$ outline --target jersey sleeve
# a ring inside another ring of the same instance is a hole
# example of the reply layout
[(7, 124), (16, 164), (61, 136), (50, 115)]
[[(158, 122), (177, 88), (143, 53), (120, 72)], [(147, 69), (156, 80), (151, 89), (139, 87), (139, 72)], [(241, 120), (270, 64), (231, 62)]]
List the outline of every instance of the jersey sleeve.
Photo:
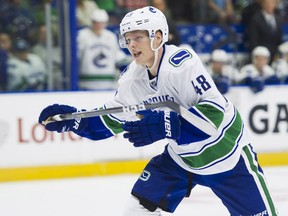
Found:
[[(119, 113), (121, 114), (111, 114), (89, 118), (88, 119), (88, 124), (86, 128), (80, 132), (76, 134), (79, 134), (77, 135), (84, 137), (94, 140), (100, 140), (105, 139), (120, 133), (123, 132), (122, 125), (123, 122), (126, 117), (125, 114)], [(100, 109), (104, 109), (112, 107), (116, 107), (123, 106), (121, 103), (117, 102), (117, 98), (115, 96), (115, 100), (108, 102), (102, 107), (96, 109), (94, 110)]]
[(89, 139), (96, 140), (100, 140), (108, 138), (116, 134), (123, 132), (122, 125), (120, 120), (110, 115), (102, 115), (104, 116), (99, 116), (91, 118), (88, 118), (88, 124), (86, 128), (82, 131), (78, 133), (76, 133), (80, 136), (85, 137)]
[[(139, 120), (137, 117), (135, 112), (126, 112), (128, 113), (123, 112), (123, 113), (112, 114), (94, 117), (92, 118), (88, 118), (88, 125), (84, 130), (77, 134), (80, 136), (88, 138), (94, 140), (99, 140), (108, 138), (112, 136), (120, 133), (124, 131), (121, 125), (127, 120), (132, 121)], [(107, 102), (101, 107), (96, 109), (105, 109), (115, 107), (120, 107), (129, 104), (140, 103), (139, 101), (135, 102), (131, 101), (131, 97), (127, 97), (127, 85), (120, 85), (114, 96), (113, 100)]]

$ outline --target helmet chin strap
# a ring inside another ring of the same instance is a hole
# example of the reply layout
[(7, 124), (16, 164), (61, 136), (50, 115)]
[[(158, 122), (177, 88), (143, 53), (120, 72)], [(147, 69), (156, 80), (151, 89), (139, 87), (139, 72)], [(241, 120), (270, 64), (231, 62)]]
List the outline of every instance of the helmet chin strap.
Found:
[(154, 49), (153, 46), (154, 38), (152, 38), (150, 42), (150, 45), (153, 52), (154, 50), (154, 61), (151, 67), (148, 67), (146, 64), (147, 69), (151, 71), (156, 65), (158, 61), (158, 52), (159, 50), (163, 45), (164, 44), (163, 41), (161, 43), (158, 47)]

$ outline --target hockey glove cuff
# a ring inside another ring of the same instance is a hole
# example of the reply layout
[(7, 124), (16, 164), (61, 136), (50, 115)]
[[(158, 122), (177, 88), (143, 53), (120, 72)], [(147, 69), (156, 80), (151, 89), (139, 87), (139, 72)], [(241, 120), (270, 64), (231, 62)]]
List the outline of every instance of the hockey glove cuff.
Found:
[(124, 122), (123, 129), (128, 132), (124, 134), (124, 138), (126, 138), (136, 147), (145, 146), (143, 145), (148, 145), (156, 141), (166, 138), (173, 139), (177, 140), (180, 136), (180, 121), (176, 112), (162, 111), (156, 111), (147, 110), (143, 111), (140, 111), (136, 113), (144, 118), (138, 121), (128, 122)]

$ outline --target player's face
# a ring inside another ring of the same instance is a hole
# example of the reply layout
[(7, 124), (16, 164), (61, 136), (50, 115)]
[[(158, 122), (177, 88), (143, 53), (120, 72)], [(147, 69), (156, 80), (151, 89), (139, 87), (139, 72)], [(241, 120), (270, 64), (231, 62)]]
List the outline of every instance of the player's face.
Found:
[(129, 51), (135, 60), (137, 64), (148, 65), (148, 66), (153, 64), (154, 58), (154, 53), (151, 49), (150, 40), (147, 31), (134, 31), (132, 32), (128, 32), (125, 34), (126, 44), (127, 42), (127, 47)]
[(273, 14), (277, 5), (277, 0), (263, 0), (262, 2), (262, 6), (265, 11), (269, 14)]
[(264, 56), (256, 56), (253, 58), (253, 62), (258, 69), (262, 69), (264, 66), (268, 64), (268, 58)]
[(1, 33), (0, 36), (0, 48), (6, 51), (10, 51), (11, 47), (11, 40), (8, 34), (4, 33)]
[(225, 64), (226, 63), (222, 62), (213, 61), (212, 63), (212, 67), (213, 71), (218, 73), (221, 74), (222, 72), (223, 67)]
[(101, 33), (102, 30), (106, 28), (107, 24), (108, 23), (102, 22), (96, 22), (92, 21), (92, 27), (93, 31), (97, 33)]

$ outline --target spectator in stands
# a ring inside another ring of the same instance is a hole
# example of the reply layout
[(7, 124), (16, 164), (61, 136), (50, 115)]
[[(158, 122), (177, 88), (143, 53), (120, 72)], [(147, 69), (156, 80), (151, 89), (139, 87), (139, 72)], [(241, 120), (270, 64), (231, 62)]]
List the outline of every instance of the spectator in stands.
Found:
[(96, 0), (100, 8), (104, 9), (107, 11), (110, 18), (110, 23), (118, 25), (120, 21), (128, 12), (148, 5), (149, 1), (150, 0)]
[(278, 47), (279, 54), (278, 58), (273, 61), (272, 63), (272, 67), (275, 71), (277, 76), (278, 76), (282, 83), (288, 84), (288, 41), (287, 41), (283, 43)]
[(207, 16), (208, 10), (207, 5), (207, 1), (197, 0), (190, 0), (191, 9), (192, 13), (192, 22), (198, 24), (204, 24), (208, 22), (208, 18)]
[(1, 49), (5, 51), (10, 55), (12, 50), (12, 45), (11, 38), (9, 34), (4, 32), (0, 32), (0, 49)]
[(287, 24), (288, 22), (288, 1), (286, 0), (278, 0), (277, 8), (277, 12), (278, 11), (280, 16), (282, 17), (283, 21), (283, 22)]
[[(186, 24), (195, 23), (202, 21), (204, 21), (203, 13), (205, 13), (206, 9), (206, 1), (192, 0), (183, 0), (179, 1), (171, 0), (166, 0), (167, 2), (168, 8), (172, 9), (171, 10), (171, 16), (175, 22), (182, 24)], [(206, 21), (206, 16), (205, 19)]]
[(76, 11), (76, 15), (78, 27), (82, 27), (91, 26), (92, 22), (91, 20), (91, 16), (94, 10), (95, 11), (98, 7), (98, 5), (92, 0), (77, 0)]
[(263, 46), (268, 48), (271, 57), (269, 63), (272, 62), (277, 52), (279, 46), (282, 42), (282, 38), (283, 34), (282, 27), (283, 23), (281, 19), (281, 16), (274, 12), (277, 4), (277, 0), (261, 0), (261, 10), (256, 13), (253, 17), (248, 27), (248, 33), (249, 47), (251, 52), (255, 47), (259, 46)]
[(143, 7), (147, 6), (148, 4), (148, 0), (116, 0), (117, 4), (125, 10), (130, 11)]
[(207, 70), (209, 72), (213, 79), (219, 91), (223, 94), (227, 93), (231, 85), (238, 82), (239, 71), (229, 63), (229, 59), (228, 55), (225, 50), (219, 49), (217, 49), (212, 52), (210, 61), (208, 65)]
[(168, 8), (167, 1), (165, 0), (150, 0), (150, 5), (157, 8), (158, 9), (165, 15), (167, 20), (169, 19), (170, 20), (172, 19), (171, 12), (170, 8)]
[(168, 42), (165, 43), (168, 44), (173, 44), (179, 46), (180, 44), (180, 37), (177, 28), (176, 23), (172, 20), (171, 16), (171, 12), (169, 8), (168, 9), (166, 0), (151, 0), (150, 5), (155, 7), (161, 11), (163, 12), (166, 17), (169, 29), (169, 33)]
[(122, 70), (128, 63), (128, 58), (124, 51), (120, 49), (117, 36), (113, 32), (109, 31), (106, 27), (109, 17), (106, 11), (102, 9), (97, 9), (99, 10), (94, 11), (91, 18), (92, 20), (92, 26), (88, 28), (81, 29), (78, 33), (78, 48), (80, 72), (80, 88), (85, 90), (114, 89), (117, 87), (115, 82), (119, 74), (118, 69)]
[(13, 48), (13, 56), (9, 58), (8, 63), (8, 80), (7, 91), (37, 91), (46, 89), (46, 74), (45, 65), (39, 56), (30, 52), (30, 46), (27, 41), (23, 40), (24, 39), (20, 39), (15, 41)]
[(230, 24), (236, 23), (236, 18), (234, 12), (234, 8), (232, 2), (232, 0), (208, 0), (208, 14), (210, 22), (211, 23), (215, 24), (219, 24), (222, 29), (227, 33), (227, 37), (224, 38), (217, 42), (213, 45), (214, 49), (220, 49), (227, 44), (230, 43), (234, 44), (235, 50), (237, 46), (237, 36), (235, 30), (230, 27)]
[(214, 23), (223, 23), (228, 24), (237, 22), (236, 21), (236, 19), (234, 15), (234, 9), (233, 5), (232, 0), (208, 0), (208, 5), (210, 17), (211, 22)]
[[(253, 2), (249, 4), (245, 7), (242, 10), (241, 15), (241, 19), (240, 23), (242, 24), (244, 28), (243, 37), (243, 42), (244, 46), (246, 49), (250, 49), (249, 46), (249, 40), (248, 27), (251, 21), (253, 16), (260, 11), (261, 11), (261, 1), (263, 0), (254, 0)], [(251, 57), (249, 53), (249, 58), (247, 59), (251, 59)]]
[(32, 16), (35, 21), (36, 25), (39, 26), (44, 25), (46, 22), (46, 14), (45, 8), (48, 3), (50, 6), (50, 13), (51, 11), (50, 18), (52, 20), (50, 20), (53, 29), (58, 27), (58, 18), (57, 9), (55, 3), (52, 2), (56, 0), (28, 0), (29, 6), (31, 13)]
[[(43, 25), (38, 28), (38, 39), (36, 43), (32, 48), (32, 52), (39, 56), (45, 64), (46, 71), (52, 72), (53, 80), (53, 90), (62, 90), (63, 88), (63, 75), (61, 69), (61, 51), (59, 46), (58, 45), (58, 41), (56, 37), (58, 36), (54, 35), (53, 36), (55, 37), (52, 37), (52, 41), (51, 54), (48, 49), (47, 51), (46, 41), (47, 37), (47, 32), (46, 27), (47, 26)], [(51, 65), (49, 65), (51, 59)]]
[(9, 35), (7, 33), (1, 32), (0, 35), (0, 91), (5, 91), (7, 87), (7, 67), (8, 59), (11, 54), (11, 39)]
[(252, 52), (252, 63), (244, 66), (240, 71), (240, 77), (241, 82), (249, 86), (250, 86), (251, 90), (255, 93), (259, 92), (263, 90), (265, 84), (278, 84), (281, 82), (280, 81), (277, 77), (274, 70), (273, 69), (268, 63), (269, 63), (270, 54), (269, 50), (265, 47), (261, 46), (257, 46), (259, 47), (254, 48)]
[(12, 39), (22, 38), (29, 41), (31, 43), (33, 42), (34, 34), (35, 36), (36, 27), (36, 23), (29, 8), (23, 6), (21, 0), (7, 0), (7, 4), (5, 4), (1, 10), (0, 19), (0, 28), (1, 30), (6, 32), (10, 35)]
[[(112, 6), (112, 4), (108, 2), (114, 2), (114, 9), (112, 14), (110, 11), (109, 9), (109, 15), (112, 15), (113, 18), (116, 14), (117, 19), (118, 17), (118, 23), (116, 24), (119, 24), (119, 20), (121, 20), (128, 12), (148, 5), (149, 0), (109, 0), (96, 0), (97, 4), (99, 2), (100, 9), (101, 8), (107, 8), (107, 3), (108, 5)], [(100, 1), (101, 3), (106, 7), (101, 7), (100, 5)], [(107, 9), (106, 11), (108, 11)]]
[(245, 7), (242, 9), (241, 16), (241, 24), (245, 26), (248, 26), (252, 18), (255, 14), (256, 13), (259, 11), (261, 11), (261, 1), (263, 0), (254, 0), (253, 2), (249, 4)]

